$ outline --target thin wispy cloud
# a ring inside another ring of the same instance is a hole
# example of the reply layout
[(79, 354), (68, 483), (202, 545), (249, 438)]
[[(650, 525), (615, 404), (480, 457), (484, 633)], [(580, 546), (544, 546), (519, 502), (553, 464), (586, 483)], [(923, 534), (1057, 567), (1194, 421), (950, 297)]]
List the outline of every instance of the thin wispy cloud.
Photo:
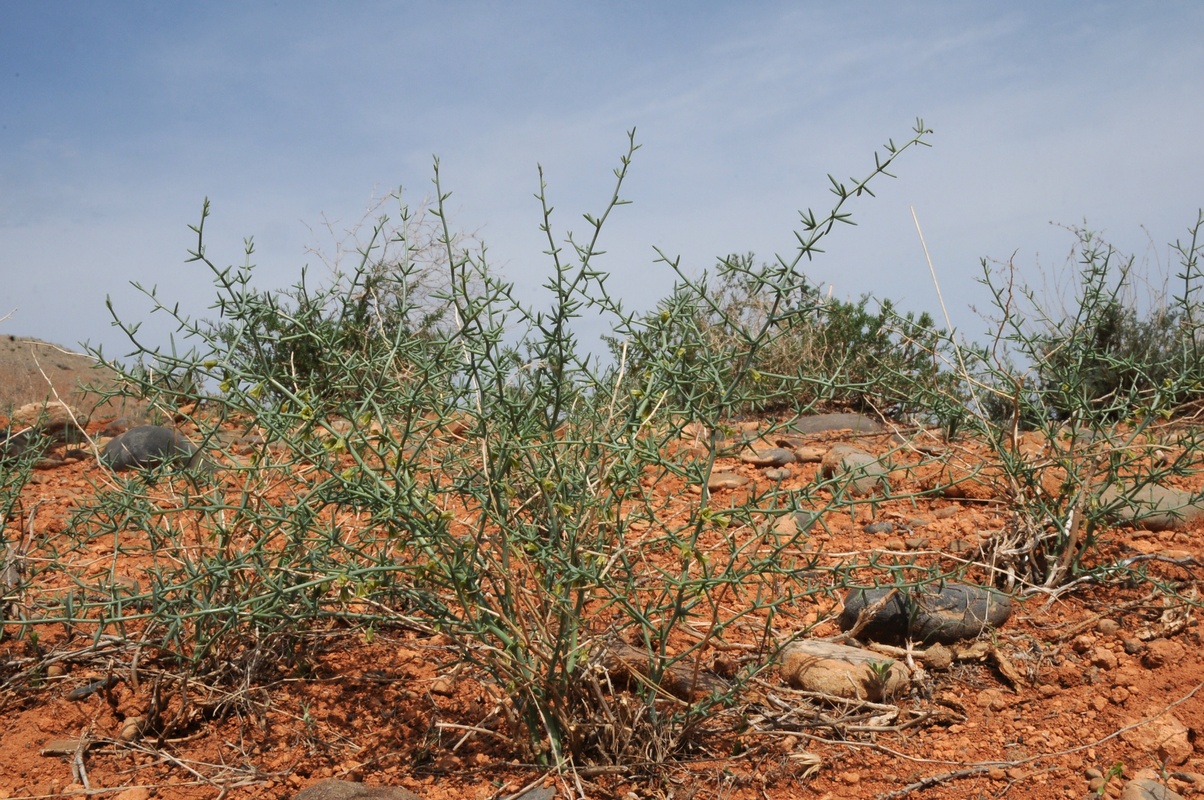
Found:
[[(1070, 238), (1048, 222), (1101, 226), (1121, 247), (1137, 250), (1178, 237), (1203, 203), (1204, 163), (1197, 157), (1204, 61), (1195, 33), (1204, 25), (1204, 8), (1192, 3), (994, 4), (922, 3), (876, 7), (674, 3), (591, 6), (559, 3), (361, 4), (96, 4), (9, 5), (0, 37), (0, 267), (5, 279), (2, 305), (21, 309), (1, 331), (72, 343), (85, 339), (123, 349), (103, 304), (110, 293), (123, 314), (138, 320), (148, 307), (127, 285), (139, 281), (201, 316), (212, 299), (203, 272), (182, 264), (204, 196), (214, 201), (208, 252), (221, 264), (241, 261), (244, 236), (255, 236), (261, 286), (272, 289), (295, 281), (324, 219), (338, 231), (360, 219), (370, 200), (403, 184), (412, 203), (431, 193), (431, 157), (440, 157), (456, 225), (479, 234), (490, 247), (490, 260), (535, 301), (549, 267), (539, 226), (536, 163), (544, 166), (558, 232), (586, 230), (581, 215), (602, 209), (630, 127), (642, 144), (623, 195), (635, 203), (616, 212), (602, 241), (613, 288), (634, 307), (648, 307), (672, 287), (672, 272), (654, 263), (656, 246), (700, 272), (727, 252), (789, 253), (798, 209), (828, 204), (826, 175), (861, 176), (888, 137), (901, 142), (917, 114), (936, 130), (932, 149), (911, 154), (897, 166), (898, 180), (877, 184), (878, 197), (853, 206), (859, 227), (841, 233), (807, 271), (845, 298), (871, 292), (920, 311), (936, 308), (909, 209), (919, 214), (958, 325), (975, 335), (983, 326), (968, 307), (985, 300), (975, 282), (983, 256), (1027, 264), (1062, 258)], [(145, 334), (167, 338), (168, 321), (150, 317)]]

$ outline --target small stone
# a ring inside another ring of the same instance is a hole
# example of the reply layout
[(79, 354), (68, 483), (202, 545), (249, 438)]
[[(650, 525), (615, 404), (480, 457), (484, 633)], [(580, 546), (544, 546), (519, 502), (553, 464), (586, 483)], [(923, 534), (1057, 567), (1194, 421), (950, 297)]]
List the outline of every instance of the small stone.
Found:
[(1126, 638), (1122, 640), (1122, 646), (1126, 654), (1133, 656), (1139, 655), (1144, 651), (1145, 647), (1144, 643), (1135, 638)]
[(793, 448), (793, 453), (798, 463), (818, 463), (822, 462), (823, 457), (827, 451), (825, 447), (814, 445), (805, 445)]
[(938, 520), (943, 520), (953, 517), (961, 511), (961, 506), (951, 505), (936, 510), (933, 515)]
[(148, 800), (151, 796), (148, 788), (144, 787), (132, 787), (113, 796), (112, 800)]
[(962, 539), (955, 539), (949, 543), (946, 549), (948, 553), (955, 555), (959, 555), (967, 553), (975, 549), (974, 545)]
[(1101, 776), (1089, 778), (1088, 785), (1088, 790), (1094, 792), (1099, 792), (1108, 782), (1105, 778)]
[(788, 514), (777, 518), (772, 525), (772, 531), (777, 534), (783, 536), (794, 536), (798, 531), (793, 515)]
[(1094, 647), (1095, 643), (1094, 637), (1084, 634), (1075, 638), (1071, 643), (1071, 649), (1075, 652), (1081, 654), (1086, 653)]
[(783, 467), (796, 461), (795, 453), (788, 449), (775, 447), (762, 449), (750, 448), (741, 453), (740, 461), (759, 467)]
[(712, 491), (724, 489), (733, 489), (743, 486), (749, 482), (748, 478), (734, 473), (722, 472), (715, 472), (709, 476), (707, 485), (708, 489)]
[(1116, 620), (1105, 618), (1098, 621), (1096, 628), (1097, 632), (1104, 636), (1113, 636), (1119, 631), (1120, 625)]
[(1090, 700), (1090, 705), (1097, 711), (1103, 711), (1107, 706), (1109, 701), (1108, 698), (1098, 695), (1094, 695)]
[(941, 644), (937, 643), (932, 645), (925, 650), (922, 655), (922, 660), (924, 664), (928, 669), (937, 670), (945, 670), (951, 668), (953, 661), (953, 653), (949, 648)]
[(905, 542), (899, 537), (890, 537), (883, 544), (884, 549), (895, 552), (903, 552), (906, 548)]
[(334, 779), (321, 781), (302, 790), (294, 796), (294, 800), (420, 800), (419, 796), (401, 787), (379, 786), (367, 786), (361, 783)]
[(982, 708), (988, 708), (995, 712), (999, 712), (1008, 707), (1008, 702), (1002, 691), (998, 689), (991, 688), (981, 691), (976, 699), (976, 704)]
[(65, 669), (61, 664), (55, 663), (47, 667), (46, 674), (48, 678), (57, 678), (62, 677), (65, 673)]
[(863, 531), (868, 534), (878, 535), (879, 534), (889, 534), (894, 532), (894, 524), (888, 521), (880, 521), (865, 525)]
[(1090, 660), (1092, 665), (1108, 671), (1114, 670), (1117, 666), (1117, 660), (1116, 655), (1106, 648), (1100, 647), (1096, 647), (1092, 652)]
[(134, 742), (141, 738), (146, 727), (147, 721), (145, 717), (139, 716), (130, 716), (124, 720), (118, 735), (119, 740), (125, 742)]
[(1084, 773), (1084, 777), (1089, 780), (1103, 777), (1103, 772), (1096, 768), (1092, 767), (1086, 769)]
[(1130, 693), (1126, 687), (1118, 686), (1113, 688), (1109, 695), (1109, 698), (1112, 703), (1118, 705), (1122, 705), (1130, 698)]
[(1038, 693), (1042, 698), (1048, 699), (1057, 695), (1060, 691), (1059, 687), (1053, 684), (1042, 684), (1037, 687)]
[(455, 689), (455, 682), (451, 676), (444, 675), (437, 678), (430, 684), (430, 693), (443, 696), (453, 696)]
[(848, 444), (837, 444), (830, 448), (821, 462), (819, 473), (822, 478), (836, 481), (839, 487), (835, 491), (845, 488), (854, 495), (868, 495), (887, 486), (886, 469), (876, 457), (861, 449)]
[(1180, 654), (1180, 649), (1172, 642), (1166, 639), (1156, 639), (1149, 642), (1141, 658), (1142, 665), (1148, 669), (1157, 669), (1168, 663), (1176, 663)]
[(861, 778), (859, 773), (850, 771), (841, 773), (839, 777), (842, 782), (848, 785), (856, 785), (860, 782)]
[(780, 468), (770, 468), (764, 469), (762, 474), (769, 480), (779, 482), (790, 478), (793, 474), (789, 468), (782, 467)]
[(987, 774), (990, 779), (994, 781), (1000, 781), (1006, 779), (1005, 771), (999, 767), (993, 767), (988, 770)]
[(928, 546), (928, 539), (924, 537), (912, 537), (905, 540), (904, 543), (908, 550), (922, 550)]

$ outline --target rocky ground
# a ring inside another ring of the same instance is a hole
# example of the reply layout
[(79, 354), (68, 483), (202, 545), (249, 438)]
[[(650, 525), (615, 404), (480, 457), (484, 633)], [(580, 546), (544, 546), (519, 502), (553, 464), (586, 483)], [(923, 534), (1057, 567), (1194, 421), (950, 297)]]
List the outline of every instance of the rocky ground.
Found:
[[(819, 697), (796, 660), (764, 671), (679, 762), (554, 776), (525, 764), (497, 720), (498, 692), (458, 660), (447, 639), (432, 630), (336, 631), (310, 642), (303, 669), (279, 671), (277, 680), (207, 704), (161, 696), (172, 684), (148, 656), (47, 623), (38, 641), (14, 637), (11, 625), (0, 642), (0, 797), (290, 798), (328, 778), (403, 788), (427, 800), (513, 797), (646, 797), (789, 798), (1204, 797), (1204, 653), (1198, 623), (1204, 520), (1192, 516), (1157, 531), (1122, 523), (1104, 533), (1091, 557), (1096, 563), (1127, 562), (1148, 571), (1147, 579), (1084, 580), (1061, 592), (1013, 587), (1007, 620), (941, 644), (873, 644), (858, 630), (872, 662), (891, 666), (876, 684), (869, 668), (850, 673), (851, 693), (830, 688)], [(802, 488), (825, 474), (847, 472), (860, 490), (880, 497), (812, 528), (809, 542), (829, 564), (858, 558), (867, 563), (956, 565), (973, 559), (1009, 525), (1010, 513), (988, 468), (954, 490), (933, 491), (950, 473), (989, 457), (975, 442), (946, 444), (900, 431), (841, 428), (758, 438), (766, 423), (749, 420), (738, 427), (750, 444), (719, 460), (711, 486), (719, 505), (737, 507), (758, 490)], [(86, 423), (97, 449), (55, 443), (4, 529), (5, 544), (36, 560), (44, 542), (68, 542), (70, 514), (113, 478), (96, 457), (113, 414), (99, 413)], [(798, 630), (826, 646), (840, 643), (843, 592), (833, 591), (796, 606), (778, 623), (783, 638)], [(117, 573), (132, 581), (148, 564), (116, 561), (113, 544), (92, 540), (70, 552), (82, 575)], [(708, 665), (718, 677), (743, 658), (771, 658), (763, 643), (727, 638), (707, 650)], [(702, 488), (669, 478), (651, 485), (667, 517), (698, 503)], [(178, 715), (170, 737), (141, 730), (150, 708), (157, 705)], [(303, 795), (304, 800), (394, 796), (331, 784)], [(5, 604), (26, 602), (19, 578), (6, 572)], [(1199, 491), (1204, 478), (1179, 478), (1175, 490)], [(784, 515), (774, 525), (813, 525), (815, 520)], [(987, 583), (995, 573), (983, 567), (966, 575)], [(733, 526), (726, 536), (754, 536), (754, 528)]]

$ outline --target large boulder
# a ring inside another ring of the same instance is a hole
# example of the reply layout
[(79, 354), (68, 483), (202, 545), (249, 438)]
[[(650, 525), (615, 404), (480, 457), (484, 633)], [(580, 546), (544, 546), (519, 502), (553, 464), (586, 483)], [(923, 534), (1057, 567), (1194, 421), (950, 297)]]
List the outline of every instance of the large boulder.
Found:
[(135, 469), (147, 469), (167, 465), (190, 468), (197, 467), (212, 469), (212, 464), (206, 460), (194, 444), (176, 430), (160, 426), (146, 425), (133, 428), (109, 441), (101, 453), (100, 460), (106, 466), (116, 471)]
[(838, 623), (843, 631), (851, 630), (856, 624), (861, 613), (881, 603), (859, 635), (872, 641), (893, 642), (909, 639), (925, 642), (947, 643), (976, 637), (985, 630), (1002, 626), (1010, 615), (1012, 606), (1010, 597), (994, 590), (974, 585), (948, 582), (916, 587), (900, 587), (854, 588), (847, 593)]

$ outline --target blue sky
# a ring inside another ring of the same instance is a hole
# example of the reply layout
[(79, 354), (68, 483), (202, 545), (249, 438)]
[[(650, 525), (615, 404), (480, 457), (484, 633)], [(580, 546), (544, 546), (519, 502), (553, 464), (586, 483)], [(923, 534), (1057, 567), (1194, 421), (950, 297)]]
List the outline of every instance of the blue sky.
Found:
[(602, 238), (612, 289), (635, 308), (649, 307), (672, 288), (673, 275), (653, 260), (658, 246), (697, 274), (728, 252), (790, 253), (798, 209), (829, 207), (826, 175), (862, 176), (885, 140), (905, 141), (917, 115), (934, 131), (931, 148), (908, 153), (873, 198), (853, 205), (857, 227), (841, 230), (807, 274), (845, 299), (869, 292), (916, 311), (939, 309), (909, 208), (918, 213), (955, 325), (977, 340), (988, 326), (970, 307), (986, 307), (978, 261), (1012, 259), (1031, 277), (1061, 266), (1074, 241), (1060, 225), (1089, 224), (1120, 247), (1174, 272), (1166, 243), (1182, 237), (1204, 201), (1204, 4), (1193, 2), (917, 2), (913, 3), (511, 2), (44, 3), (0, 0), (0, 315), (0, 334), (30, 335), (68, 345), (87, 339), (115, 356), (130, 350), (105, 309), (105, 297), (153, 343), (165, 343), (171, 328), (129, 284), (155, 285), (163, 298), (203, 317), (214, 295), (203, 269), (184, 263), (204, 197), (211, 198), (207, 253), (220, 265), (241, 262), (243, 237), (255, 237), (260, 287), (287, 287), (309, 263), (312, 277), (326, 274), (308, 247), (331, 248), (325, 224), (340, 232), (359, 221), (373, 199), (402, 186), (415, 204), (431, 193), (432, 156), (438, 156), (454, 225), (486, 242), (491, 263), (536, 305), (549, 268), (539, 223), (537, 163), (543, 165), (560, 233), (587, 230), (581, 214), (602, 211), (630, 128), (641, 144), (623, 195), (634, 203), (617, 210)]

